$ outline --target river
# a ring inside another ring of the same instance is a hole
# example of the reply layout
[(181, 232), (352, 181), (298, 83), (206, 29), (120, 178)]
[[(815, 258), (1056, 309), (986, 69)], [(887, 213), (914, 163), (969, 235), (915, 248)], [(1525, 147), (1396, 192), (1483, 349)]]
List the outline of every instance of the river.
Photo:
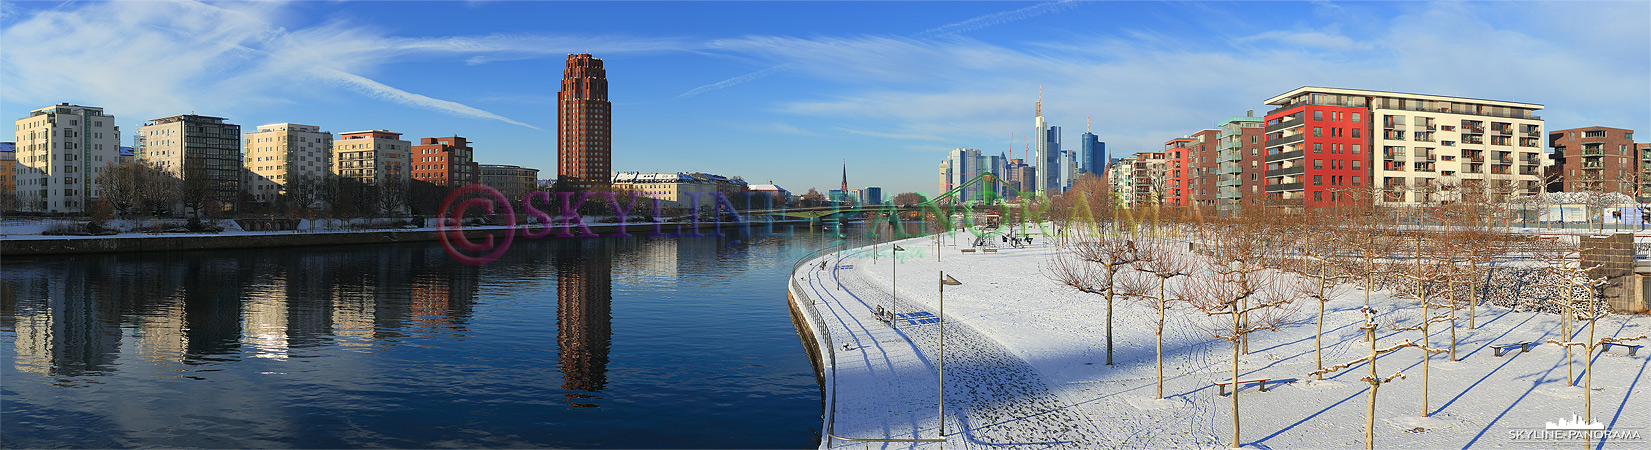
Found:
[(632, 237), (518, 239), (500, 259), (480, 267), (457, 263), (436, 242), (301, 248), (7, 258), (0, 265), (0, 430), (7, 447), (136, 447), (341, 448), (354, 447), (803, 448), (817, 446), (821, 415), (820, 390), (788, 314), (785, 282), (794, 261), (836, 239), (804, 228), (787, 236), (650, 238)]

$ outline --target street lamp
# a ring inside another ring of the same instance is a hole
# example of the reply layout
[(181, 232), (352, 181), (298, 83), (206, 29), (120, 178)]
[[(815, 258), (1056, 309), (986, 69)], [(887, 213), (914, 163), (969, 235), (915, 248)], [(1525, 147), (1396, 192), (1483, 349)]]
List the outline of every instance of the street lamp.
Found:
[(944, 439), (944, 358), (944, 345), (945, 341), (944, 330), (944, 286), (949, 285), (960, 285), (960, 282), (940, 271), (939, 288), (939, 328), (940, 332), (939, 371), (939, 379), (940, 383), (939, 392), (940, 399), (939, 408), (940, 430), (941, 438)]
[(898, 304), (897, 295), (897, 264), (898, 260), (896, 252), (905, 250), (896, 244), (891, 243), (891, 312), (894, 316), (891, 321), (891, 326), (896, 329), (898, 328), (898, 317), (897, 308)]

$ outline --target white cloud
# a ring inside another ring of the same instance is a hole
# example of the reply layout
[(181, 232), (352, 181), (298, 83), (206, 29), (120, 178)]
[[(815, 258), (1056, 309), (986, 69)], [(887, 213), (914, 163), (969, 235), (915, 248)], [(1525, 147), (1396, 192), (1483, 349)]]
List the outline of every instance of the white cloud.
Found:
[(457, 56), (472, 64), (560, 55), (571, 49), (616, 53), (678, 49), (683, 43), (673, 39), (633, 39), (620, 36), (572, 37), (505, 34), (420, 38), (389, 36), (377, 29), (337, 21), (293, 29), (281, 27), (285, 4), (256, 2), (211, 4), (187, 1), (90, 3), (22, 13), (11, 7), (5, 10), (6, 24), (0, 35), (6, 50), (0, 54), (0, 86), (8, 103), (43, 104), (72, 101), (103, 106), (130, 117), (155, 117), (186, 111), (231, 115), (291, 101), (296, 96), (320, 97), (326, 94), (314, 92), (313, 80), (320, 79), (390, 103), (461, 116), (492, 120), (538, 129), (531, 125), (479, 108), (408, 91), (368, 78), (388, 64)]

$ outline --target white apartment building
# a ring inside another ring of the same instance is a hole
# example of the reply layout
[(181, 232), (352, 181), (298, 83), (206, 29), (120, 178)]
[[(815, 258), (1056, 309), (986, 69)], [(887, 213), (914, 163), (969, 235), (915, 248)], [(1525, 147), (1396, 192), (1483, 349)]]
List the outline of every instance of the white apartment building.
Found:
[(94, 180), (103, 170), (105, 165), (118, 164), (120, 132), (113, 116), (105, 114), (102, 108), (61, 103), (31, 111), (30, 115), (15, 122), (16, 163), (15, 180), (20, 210), (70, 212), (83, 212), (89, 201), (100, 196)]
[[(1267, 117), (1280, 113), (1295, 115), (1267, 128), (1268, 132), (1282, 131), (1283, 136), (1267, 146), (1286, 149), (1282, 159), (1299, 158), (1304, 148), (1322, 139), (1329, 144), (1345, 137), (1310, 134), (1308, 127), (1321, 123), (1321, 117), (1306, 118), (1305, 112), (1366, 111), (1368, 119), (1357, 125), (1356, 120), (1341, 122), (1364, 130), (1369, 152), (1358, 157), (1368, 163), (1369, 186), (1381, 190), (1377, 203), (1386, 206), (1406, 206), (1463, 200), (1464, 194), (1482, 195), (1492, 199), (1507, 195), (1527, 195), (1542, 192), (1545, 159), (1543, 146), (1544, 120), (1533, 114), (1544, 105), (1496, 100), (1336, 88), (1302, 87), (1268, 100), (1267, 104), (1281, 106)], [(1309, 177), (1285, 178), (1300, 185)], [(1308, 168), (1304, 175), (1313, 175), (1318, 168)], [(1299, 113), (1293, 108), (1309, 106)], [(1268, 154), (1269, 164), (1276, 156)]]
[(387, 183), (397, 183), (402, 187), (406, 187), (410, 181), (411, 143), (400, 138), (401, 134), (382, 130), (371, 130), (341, 133), (338, 140), (333, 141), (332, 172), (340, 177), (352, 179), (368, 185), (383, 185)]
[(480, 182), (501, 192), (505, 197), (513, 202), (519, 202), (531, 192), (537, 190), (538, 185), (537, 178), (539, 170), (512, 165), (501, 165), (479, 164)]
[(136, 150), (138, 161), (165, 170), (188, 184), (198, 177), (213, 186), (219, 206), (227, 208), (239, 200), (241, 176), (241, 130), (239, 125), (226, 123), (224, 118), (189, 114), (165, 117), (151, 120), (139, 128), (139, 141)]
[[(632, 190), (645, 197), (661, 200), (665, 206), (689, 207), (697, 200), (700, 209), (705, 210), (715, 207), (716, 195), (718, 188), (717, 184), (710, 180), (698, 178), (686, 173), (665, 174), (661, 173), (648, 174), (632, 172), (622, 172), (615, 175), (613, 179), (614, 190)], [(643, 208), (651, 208), (650, 205)]]
[(246, 153), (243, 164), (248, 176), (244, 186), (255, 200), (263, 202), (273, 201), (286, 192), (285, 188), (288, 183), (301, 177), (312, 177), (317, 181), (331, 173), (332, 133), (320, 130), (318, 126), (289, 123), (278, 123), (258, 126), (257, 131), (245, 134), (244, 143)]

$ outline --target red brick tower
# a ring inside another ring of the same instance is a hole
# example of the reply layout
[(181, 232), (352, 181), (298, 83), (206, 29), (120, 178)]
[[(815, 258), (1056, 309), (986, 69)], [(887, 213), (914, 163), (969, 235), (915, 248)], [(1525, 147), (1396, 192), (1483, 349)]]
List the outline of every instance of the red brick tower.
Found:
[(611, 104), (608, 99), (608, 86), (602, 61), (589, 54), (569, 55), (558, 97), (558, 180), (568, 187), (579, 190), (606, 189), (611, 183)]

